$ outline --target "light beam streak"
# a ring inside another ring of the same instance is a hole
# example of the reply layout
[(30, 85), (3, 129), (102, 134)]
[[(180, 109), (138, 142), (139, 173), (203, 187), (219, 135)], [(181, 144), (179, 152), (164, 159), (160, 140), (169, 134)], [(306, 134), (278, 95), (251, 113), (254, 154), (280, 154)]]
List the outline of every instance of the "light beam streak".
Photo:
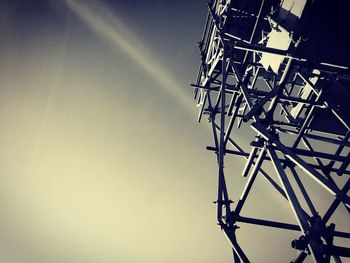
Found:
[(102, 1), (95, 1), (93, 4), (91, 1), (69, 0), (64, 0), (68, 7), (98, 35), (110, 43), (112, 47), (120, 49), (139, 65), (147, 73), (169, 94), (179, 100), (186, 109), (184, 110), (194, 113), (192, 98), (178, 85), (178, 82), (171, 74), (142, 43), (120, 20), (117, 15), (111, 12), (107, 5), (103, 4)]

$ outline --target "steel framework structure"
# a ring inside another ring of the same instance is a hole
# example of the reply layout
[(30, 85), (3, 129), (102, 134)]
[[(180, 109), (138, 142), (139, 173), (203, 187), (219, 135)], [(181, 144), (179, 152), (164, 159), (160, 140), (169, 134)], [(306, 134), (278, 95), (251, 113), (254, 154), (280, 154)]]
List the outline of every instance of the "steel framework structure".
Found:
[[(340, 37), (347, 29), (343, 22), (341, 1), (327, 7), (325, 1), (279, 0), (212, 0), (208, 5), (208, 14), (202, 39), (199, 43), (201, 61), (197, 81), (192, 85), (199, 112), (198, 122), (207, 114), (212, 130), (214, 145), (206, 148), (216, 154), (218, 165), (217, 221), (233, 248), (234, 262), (250, 262), (248, 256), (236, 240), (237, 223), (251, 224), (299, 232), (291, 243), (292, 248), (297, 249), (297, 257), (291, 262), (303, 262), (309, 255), (316, 262), (342, 262), (342, 258), (350, 256), (350, 247), (337, 245), (337, 240), (349, 240), (350, 232), (338, 230), (332, 216), (340, 206), (345, 206), (347, 213), (343, 219), (349, 222), (350, 200), (348, 193), (350, 186), (349, 171), (350, 153), (350, 111), (347, 105), (350, 101), (350, 79), (348, 42)], [(289, 203), (296, 220), (295, 224), (242, 216), (241, 212), (257, 176), (265, 178), (278, 195), (282, 196)], [(246, 159), (246, 164), (241, 174), (246, 179), (245, 186), (240, 198), (234, 202), (230, 199), (224, 168), (224, 162), (231, 154)], [(331, 204), (325, 212), (320, 215), (317, 202), (310, 197), (308, 189), (303, 181), (305, 177), (309, 177), (328, 191)], [(255, 136), (246, 150), (237, 141), (235, 135), (246, 128), (250, 127), (254, 131)], [(325, 21), (325, 6), (328, 12), (337, 12), (338, 16)], [(271, 174), (274, 170), (277, 181)], [(273, 169), (269, 168), (272, 163)]]

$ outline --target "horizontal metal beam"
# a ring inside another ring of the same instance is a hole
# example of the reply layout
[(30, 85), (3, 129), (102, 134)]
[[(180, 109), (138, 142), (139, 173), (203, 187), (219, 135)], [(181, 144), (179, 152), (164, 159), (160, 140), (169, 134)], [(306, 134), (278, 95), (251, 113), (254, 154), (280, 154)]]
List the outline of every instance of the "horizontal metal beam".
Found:
[[(246, 157), (248, 158), (249, 156), (249, 152), (244, 152), (240, 151), (232, 150), (225, 149), (225, 154), (229, 154)], [(313, 168), (318, 170), (322, 170), (324, 167), (319, 166), (319, 165), (306, 162), (305, 162), (307, 165)], [(218, 148), (213, 146), (208, 146), (205, 148), (209, 151), (218, 152)], [(289, 161), (285, 159), (280, 158), (280, 160), (283, 164), (285, 163), (289, 163)], [(329, 171), (335, 173), (339, 170), (335, 168), (330, 168)], [(267, 155), (264, 160), (268, 161), (272, 161), (271, 160)], [(350, 171), (345, 171), (344, 174), (350, 174)], [(273, 147), (277, 150), (279, 150), (275, 148), (276, 147)]]
[(297, 231), (301, 231), (300, 226), (293, 224), (279, 222), (268, 220), (254, 218), (241, 216), (236, 216), (235, 219), (238, 223), (239, 222), (250, 224), (254, 224), (257, 225), (270, 227), (283, 229)]
[(295, 164), (303, 170), (312, 178), (333, 195), (340, 199), (341, 201), (349, 207), (350, 205), (350, 197), (344, 194), (337, 186), (333, 184), (324, 177), (306, 162), (296, 154), (292, 151), (286, 147), (278, 140), (265, 129), (260, 123), (254, 123), (250, 126), (256, 131), (266, 140), (271, 142), (275, 146), (289, 159)]

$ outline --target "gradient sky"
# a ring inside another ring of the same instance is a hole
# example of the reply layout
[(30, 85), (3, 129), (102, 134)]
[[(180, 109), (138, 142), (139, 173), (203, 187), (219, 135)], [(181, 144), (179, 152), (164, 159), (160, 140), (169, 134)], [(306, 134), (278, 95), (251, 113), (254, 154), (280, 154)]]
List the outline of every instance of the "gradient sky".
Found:
[[(96, 263), (127, 262), (232, 262), (232, 255), (226, 239), (216, 226), (215, 210), (217, 166), (215, 156), (203, 149), (212, 142), (205, 119), (201, 125), (196, 123), (197, 110), (191, 100), (193, 92), (187, 87), (195, 81), (199, 61), (196, 43), (200, 38), (206, 15), (206, 0), (151, 1), (141, 0), (130, 1), (24, 0), (2, 0), (0, 4), (0, 196), (0, 261), (12, 263), (58, 263), (73, 262)], [(268, 262), (269, 254), (264, 250), (275, 251), (274, 245), (281, 244), (288, 248), (291, 237), (284, 232), (270, 231), (246, 227), (238, 236), (255, 262)], [(247, 202), (247, 216), (263, 212), (271, 218), (294, 222), (287, 203), (276, 200), (268, 185), (261, 183), (259, 194)], [(240, 171), (245, 163), (228, 161), (226, 166), (229, 171)], [(280, 255), (295, 253), (291, 249), (279, 251)], [(268, 233), (275, 239), (266, 244)], [(237, 199), (239, 192), (231, 194)], [(242, 180), (234, 184), (244, 185)], [(258, 235), (249, 243), (253, 235)]]

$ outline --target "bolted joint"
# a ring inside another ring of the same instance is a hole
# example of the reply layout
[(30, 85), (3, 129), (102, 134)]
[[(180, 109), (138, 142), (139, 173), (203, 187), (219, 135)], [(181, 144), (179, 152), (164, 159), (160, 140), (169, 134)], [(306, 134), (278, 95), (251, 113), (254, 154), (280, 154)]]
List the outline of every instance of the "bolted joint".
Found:
[(237, 216), (238, 218), (239, 216), (235, 211), (231, 211), (230, 213), (226, 215), (226, 222), (232, 225), (236, 224), (237, 220)]
[(291, 247), (294, 249), (304, 251), (306, 250), (308, 243), (307, 238), (305, 236), (301, 236), (299, 239), (295, 239), (291, 241)]
[(203, 41), (199, 41), (198, 43), (197, 41), (197, 45), (201, 51), (202, 51), (202, 50), (204, 46), (204, 45)]
[(286, 158), (284, 162), (284, 165), (291, 168), (295, 168), (296, 164), (295, 166), (295, 162), (294, 164), (290, 159)]
[(218, 112), (219, 111), (214, 108), (208, 107), (208, 108), (204, 110), (204, 113), (205, 115), (209, 115), (208, 118), (209, 123), (212, 123), (215, 119), (216, 115)]
[(322, 218), (317, 214), (315, 216), (311, 217), (310, 222), (310, 224), (312, 228), (312, 232), (313, 236), (319, 237), (320, 239), (321, 233), (326, 227), (322, 222)]
[(222, 205), (226, 205), (224, 206), (232, 204), (234, 202), (231, 200), (217, 200), (212, 202), (215, 204)]
[(227, 228), (231, 230), (233, 232), (234, 232), (238, 229), (240, 229), (240, 227), (239, 226), (234, 223), (236, 222), (230, 221), (226, 219), (227, 220), (218, 222), (218, 225), (220, 225), (222, 229), (223, 228)]
[(250, 142), (250, 146), (258, 148), (264, 148), (265, 146), (265, 140), (262, 138), (257, 136), (255, 140)]
[(250, 111), (243, 116), (243, 122), (247, 122), (255, 116), (259, 116), (263, 111), (263, 106), (258, 103), (256, 103), (251, 109)]

